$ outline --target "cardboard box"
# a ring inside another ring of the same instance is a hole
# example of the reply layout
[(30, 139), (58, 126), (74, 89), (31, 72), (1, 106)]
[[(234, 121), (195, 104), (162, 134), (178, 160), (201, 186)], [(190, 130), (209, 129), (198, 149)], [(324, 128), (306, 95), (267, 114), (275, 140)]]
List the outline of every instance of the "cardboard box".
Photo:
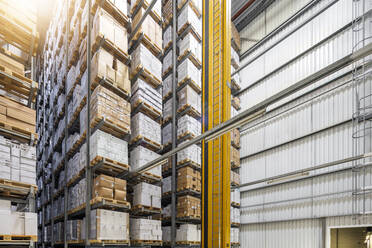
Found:
[(231, 147), (231, 165), (236, 168), (236, 167), (240, 167), (240, 154), (239, 150), (232, 146)]
[(191, 135), (192, 137), (197, 136), (201, 134), (201, 123), (193, 117), (192, 117), (188, 115), (185, 115), (178, 119), (178, 126), (177, 133), (177, 137), (182, 137), (186, 135)]
[(162, 65), (161, 61), (154, 56), (143, 44), (140, 44), (133, 52), (131, 55), (132, 60), (131, 63), (131, 74), (135, 74), (133, 73), (141, 66), (152, 74), (152, 76), (160, 82), (162, 81)]
[(115, 189), (114, 190), (114, 198), (115, 200), (126, 201), (126, 191)]
[(114, 178), (114, 188), (115, 190), (126, 191), (127, 189), (127, 184), (126, 180), (118, 178)]
[(133, 206), (135, 206), (139, 205), (157, 208), (161, 208), (161, 187), (159, 186), (154, 185), (142, 182), (138, 184), (133, 187), (134, 192), (133, 197)]
[(201, 206), (200, 199), (192, 196), (182, 196), (178, 198), (177, 205), (177, 216), (178, 218), (189, 217), (200, 219), (201, 217)]
[(184, 167), (178, 170), (177, 183), (177, 191), (188, 190), (188, 189), (194, 191), (201, 192), (201, 177), (200, 172), (190, 167)]
[(176, 242), (200, 242), (201, 240), (201, 234), (200, 225), (190, 224), (182, 224), (178, 230), (177, 228), (176, 237)]
[(192, 82), (192, 83), (200, 88), (201, 88), (201, 70), (198, 69), (192, 61), (189, 58), (185, 60), (180, 64), (179, 64), (177, 68), (178, 78), (178, 84), (182, 84), (180, 83), (187, 81), (189, 78)]
[(131, 240), (142, 240), (161, 241), (162, 239), (162, 232), (161, 221), (159, 220), (141, 219), (137, 219), (131, 218), (130, 221), (130, 234)]
[(94, 187), (96, 188), (103, 187), (111, 189), (115, 188), (114, 187), (114, 178), (110, 176), (104, 175), (98, 175), (94, 180)]
[(140, 136), (145, 138), (160, 145), (162, 143), (161, 140), (161, 125), (146, 115), (140, 112), (133, 116), (131, 120), (131, 128), (132, 133), (131, 134), (131, 138), (132, 140)]
[[(142, 146), (136, 146), (130, 153), (130, 162), (131, 168), (135, 169), (140, 167), (153, 160), (159, 157), (160, 155)], [(147, 172), (157, 176), (161, 177), (162, 164), (151, 169), (147, 170)]]
[(192, 88), (188, 85), (187, 86), (183, 88), (177, 93), (178, 99), (178, 111), (180, 111), (185, 109), (188, 107), (190, 107), (194, 109), (197, 113), (201, 114), (201, 98), (199, 94)]

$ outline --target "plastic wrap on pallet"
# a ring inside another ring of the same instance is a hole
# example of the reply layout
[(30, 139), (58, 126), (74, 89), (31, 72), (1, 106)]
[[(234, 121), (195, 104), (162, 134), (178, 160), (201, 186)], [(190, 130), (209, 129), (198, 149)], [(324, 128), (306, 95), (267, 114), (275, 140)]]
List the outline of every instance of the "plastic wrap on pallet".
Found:
[(233, 243), (239, 243), (239, 228), (231, 228), (230, 235), (230, 242)]
[(236, 204), (240, 204), (240, 190), (238, 189), (231, 189), (231, 202)]
[(64, 95), (63, 93), (59, 95), (57, 102), (57, 115), (61, 114), (63, 107), (64, 109), (65, 97), (65, 93)]
[(181, 224), (179, 229), (177, 229), (176, 234), (176, 242), (200, 242), (201, 240), (201, 232), (200, 225), (190, 224)]
[(177, 217), (180, 218), (189, 217), (196, 218), (200, 218), (201, 214), (201, 206), (200, 199), (196, 197), (188, 195), (184, 196), (182, 196), (178, 197), (177, 202)]
[(188, 33), (184, 38), (178, 41), (179, 54), (182, 56), (183, 55), (190, 51), (192, 55), (194, 55), (197, 60), (201, 63), (202, 61), (202, 46), (200, 42), (190, 33)]
[(235, 208), (231, 206), (230, 209), (230, 215), (231, 223), (235, 223), (240, 224), (240, 210), (239, 208)]
[[(202, 11), (202, 1), (200, 0), (190, 0), (191, 3), (194, 7), (195, 5), (196, 11), (198, 11), (201, 15)], [(178, 9), (182, 8), (183, 5), (189, 1), (186, 0), (177, 0), (177, 3)]]
[(133, 116), (131, 120), (132, 140), (140, 136), (147, 139), (160, 145), (161, 143), (161, 128), (160, 124), (153, 120), (149, 117), (142, 113), (138, 113), (134, 116)]
[(142, 241), (146, 240), (147, 241), (161, 241), (162, 239), (162, 234), (161, 221), (159, 220), (141, 219), (137, 219), (131, 218), (130, 221), (130, 234), (131, 240)]
[(157, 80), (161, 81), (162, 65), (162, 63), (146, 48), (143, 44), (139, 44), (139, 46), (135, 49), (131, 55), (132, 60), (131, 63), (131, 73), (134, 73), (135, 70), (141, 66), (145, 69), (149, 71)]
[(177, 68), (178, 76), (178, 84), (185, 81), (189, 79), (193, 81), (193, 83), (197, 85), (200, 89), (201, 87), (201, 70), (199, 70), (189, 59), (185, 59)]
[[(201, 149), (199, 145), (194, 144), (182, 150), (177, 153), (177, 159), (178, 163), (191, 162), (195, 163), (200, 166), (201, 164)], [(180, 145), (183, 143), (184, 143), (183, 141)]]
[(144, 182), (141, 182), (133, 187), (134, 192), (133, 197), (133, 206), (137, 206), (139, 205), (156, 208), (161, 208), (161, 187), (156, 185), (149, 184)]
[(178, 111), (185, 109), (188, 107), (190, 107), (197, 111), (200, 115), (201, 111), (201, 98), (199, 94), (188, 85), (183, 88), (177, 93), (178, 99)]
[(171, 97), (169, 100), (165, 102), (163, 112), (163, 120), (167, 120), (172, 117), (172, 101), (173, 101)]
[(163, 194), (167, 193), (171, 191), (171, 176), (167, 177), (162, 179), (162, 194)]
[(133, 106), (140, 102), (144, 102), (148, 104), (161, 114), (162, 112), (162, 101), (161, 94), (143, 80), (139, 78), (138, 78), (136, 82), (133, 84), (132, 89), (132, 95), (131, 102), (132, 106)]
[(77, 184), (70, 188), (69, 189), (69, 205), (67, 206), (69, 210), (71, 210), (80, 206), (83, 204), (85, 204), (86, 194), (86, 189), (87, 187), (86, 182), (86, 178), (82, 178)]
[(71, 148), (72, 150), (73, 145), (77, 143), (76, 142), (80, 139), (80, 134), (75, 132), (76, 133), (74, 133), (70, 135), (69, 136), (67, 139), (67, 146), (66, 148), (68, 152)]
[(162, 238), (163, 242), (171, 242), (171, 226), (162, 226)]
[[(147, 36), (147, 37), (161, 52), (162, 46), (162, 27), (155, 21), (151, 15), (147, 15), (145, 19), (138, 30), (135, 36), (134, 35), (135, 39), (138, 37), (135, 37), (141, 33), (142, 33)], [(141, 8), (139, 10), (134, 17), (132, 23), (132, 27), (135, 28), (141, 19), (145, 12), (145, 9)], [(157, 1), (158, 4), (161, 1)]]
[(71, 158), (70, 159), (67, 164), (67, 182), (71, 180), (74, 176), (78, 175), (78, 174), (85, 166), (84, 164), (80, 163), (80, 156), (81, 156), (80, 152), (78, 152)]
[(201, 131), (201, 125), (199, 121), (192, 117), (188, 115), (185, 115), (178, 119), (178, 124), (177, 135), (178, 137), (189, 134), (193, 136), (197, 136), (200, 135)]
[[(14, 235), (14, 236), (18, 235), (22, 236), (27, 235), (37, 236), (37, 213), (12, 211), (9, 203), (9, 208), (0, 210), (0, 219), (2, 220), (0, 224), (0, 231), (1, 235)], [(4, 236), (3, 240), (6, 238)]]
[[(136, 169), (155, 159), (159, 157), (160, 155), (142, 146), (136, 146), (130, 153), (130, 164), (132, 169)], [(146, 171), (150, 173), (157, 176), (161, 176), (161, 165), (160, 165)]]
[(163, 84), (162, 93), (163, 98), (169, 95), (170, 93), (171, 95), (172, 89), (172, 73), (170, 74), (163, 80)]
[(162, 141), (164, 146), (166, 146), (172, 143), (172, 124), (171, 122), (167, 124), (162, 130)]
[[(162, 9), (161, 2), (163, 1), (157, 0), (155, 3), (155, 4), (151, 10), (153, 12), (160, 17), (162, 16)], [(134, 0), (132, 1), (131, 2), (131, 7), (130, 5), (131, 11), (132, 11), (134, 7), (138, 6), (143, 0)], [(144, 0), (144, 6), (142, 3), (142, 7), (149, 6), (151, 2), (152, 1), (146, 0)]]
[(166, 74), (170, 69), (171, 71), (173, 63), (172, 58), (172, 50), (173, 52), (172, 48), (166, 55), (163, 60), (162, 71), (163, 74)]
[(115, 20), (113, 16), (112, 16), (103, 9), (99, 8), (96, 13), (93, 23), (92, 36), (92, 45), (96, 41), (98, 37), (103, 37), (109, 41), (117, 48), (126, 53), (128, 52), (128, 48), (127, 30), (119, 22)]
[[(118, 138), (108, 133), (104, 132), (100, 130), (96, 130), (91, 136), (90, 141), (90, 159), (92, 160), (98, 156), (128, 165), (128, 143), (124, 140)], [(84, 148), (86, 149), (85, 143), (81, 149), (82, 154), (86, 154)], [(80, 156), (83, 157), (85, 156)]]
[[(101, 240), (110, 240), (125, 241), (129, 240), (129, 214), (127, 213), (121, 212), (102, 209), (96, 209), (92, 211), (90, 216), (91, 220), (91, 226), (89, 236), (90, 239)], [(83, 240), (85, 238), (85, 225), (82, 225), (81, 235)], [(83, 222), (86, 220), (84, 218)]]
[(168, 26), (168, 28), (166, 28), (166, 29), (163, 33), (163, 49), (165, 49), (171, 46), (172, 38), (172, 26)]
[(181, 32), (179, 31), (184, 28), (188, 25), (190, 25), (194, 28), (196, 33), (201, 37), (202, 37), (202, 20), (198, 18), (198, 17), (196, 14), (189, 5), (185, 7), (178, 16), (177, 21), (177, 32)]
[(199, 171), (190, 167), (186, 166), (179, 169), (178, 168), (177, 177), (177, 191), (190, 190), (201, 192), (201, 175)]

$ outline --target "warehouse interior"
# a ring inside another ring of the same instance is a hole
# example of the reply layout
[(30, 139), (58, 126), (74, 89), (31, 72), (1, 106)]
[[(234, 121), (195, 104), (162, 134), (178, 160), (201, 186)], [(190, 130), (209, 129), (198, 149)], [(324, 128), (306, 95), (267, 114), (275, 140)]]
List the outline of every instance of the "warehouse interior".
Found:
[(19, 247), (150, 247), (315, 248), (372, 248), (372, 1), (368, 0), (47, 0), (0, 0), (0, 221), (0, 246)]

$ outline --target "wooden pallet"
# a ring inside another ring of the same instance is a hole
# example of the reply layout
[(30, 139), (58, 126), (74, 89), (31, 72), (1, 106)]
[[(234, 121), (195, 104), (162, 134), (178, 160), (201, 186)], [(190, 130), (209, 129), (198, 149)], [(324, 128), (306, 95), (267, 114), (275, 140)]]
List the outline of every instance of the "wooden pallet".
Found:
[(164, 54), (162, 55), (165, 55), (165, 53), (172, 45), (172, 41), (171, 41), (164, 47), (163, 52)]
[(99, 6), (100, 6), (120, 23), (125, 26), (128, 24), (129, 20), (127, 16), (115, 5), (114, 1), (110, 0), (104, 0), (102, 1), (94, 1), (94, 3), (92, 7), (92, 13), (95, 13), (98, 7)]
[(236, 182), (231, 181), (231, 186), (235, 186), (238, 187), (240, 184)]
[(1, 87), (0, 88), (8, 92), (25, 100), (28, 100), (31, 93), (31, 89), (34, 88), (33, 93), (31, 97), (32, 102), (35, 102), (37, 93), (38, 83), (37, 83), (26, 77), (3, 66), (0, 66), (0, 71), (2, 72), (0, 75), (0, 83)]
[(131, 245), (140, 246), (162, 246), (162, 241), (146, 240), (131, 240)]
[(201, 12), (197, 7), (194, 2), (195, 1), (182, 0), (180, 1), (178, 1), (177, 9), (180, 10), (182, 9), (184, 5), (188, 2), (190, 7), (194, 11), (198, 18), (202, 17), (201, 16)]
[(142, 101), (144, 100), (139, 99), (133, 104), (132, 105), (132, 112), (138, 107), (141, 105), (143, 106), (141, 107), (140, 107), (139, 111), (145, 114), (150, 117), (154, 120), (158, 122), (160, 122), (162, 113), (157, 110), (151, 106), (146, 102)]
[(92, 129), (96, 127), (101, 121), (103, 121), (103, 125), (100, 128), (100, 130), (111, 134), (116, 137), (122, 137), (128, 134), (130, 134), (130, 128), (129, 128), (114, 120), (108, 119), (101, 115), (97, 114), (96, 114), (91, 121), (91, 123), (90, 125)]
[[(177, 187), (177, 192), (187, 191), (188, 190), (192, 190), (196, 192), (194, 193), (201, 193), (201, 188), (194, 184), (190, 184), (192, 185), (188, 185), (183, 187)], [(192, 178), (195, 179), (196, 182), (196, 178)]]
[[(109, 78), (105, 78), (105, 76), (103, 75), (98, 75), (92, 80), (91, 89), (93, 93), (94, 89), (100, 85), (111, 90), (112, 91), (117, 94), (124, 97), (124, 98), (129, 99), (129, 98), (131, 94), (129, 91), (123, 88), (121, 87), (123, 86), (116, 84), (118, 83)], [(103, 80), (105, 81), (103, 83), (99, 83)]]
[(236, 144), (235, 142), (231, 141), (231, 144), (234, 148), (239, 149), (241, 148), (240, 145)]
[(198, 93), (201, 93), (201, 87), (193, 80), (192, 80), (190, 76), (186, 76), (188, 77), (185, 77), (182, 81), (178, 82), (177, 87), (178, 85), (178, 88), (182, 87), (186, 84), (187, 84), (192, 88)]
[(187, 114), (195, 118), (196, 118), (196, 119), (201, 117), (201, 113), (192, 106), (190, 104), (186, 104), (184, 105), (176, 111), (179, 113), (183, 113), (182, 112), (186, 111), (186, 115)]
[[(162, 49), (147, 35), (142, 31), (138, 31), (140, 32), (137, 32), (130, 44), (131, 47), (135, 42), (140, 42), (156, 57), (162, 54)], [(141, 35), (143, 37), (140, 39)]]
[(27, 196), (31, 189), (32, 188), (33, 188), (35, 193), (36, 193), (38, 188), (37, 186), (33, 184), (29, 184), (11, 180), (5, 179), (0, 179), (0, 195), (7, 196), (17, 197), (18, 198)]
[(162, 149), (162, 145), (158, 144), (158, 143), (151, 140), (146, 137), (142, 136), (143, 135), (138, 135), (138, 136), (132, 139), (130, 143), (133, 144), (138, 143), (136, 142), (141, 142), (141, 140), (145, 141), (142, 145), (147, 148), (154, 151), (158, 151)]
[(234, 169), (240, 168), (240, 164), (237, 164), (233, 161), (231, 161), (231, 168)]
[[(192, 27), (190, 22), (186, 22), (178, 31), (178, 35), (182, 35), (189, 26), (191, 26), (191, 27), (188, 33), (190, 33), (200, 42), (202, 41), (202, 37), (197, 33), (193, 26)], [(185, 33), (184, 35), (186, 35)]]
[(32, 241), (36, 242), (38, 239), (37, 235), (0, 235), (0, 241)]
[(161, 211), (161, 208), (151, 207), (153, 206), (135, 205), (137, 206), (133, 206), (132, 210), (132, 214), (135, 215), (146, 215), (159, 213), (160, 215)]
[(106, 39), (103, 35), (104, 34), (98, 34), (94, 42), (92, 47), (93, 51), (96, 51), (99, 47), (102, 41), (102, 43), (101, 47), (102, 47), (108, 52), (115, 56), (114, 57), (118, 59), (124, 63), (128, 61), (129, 60), (129, 56), (127, 52), (124, 51), (116, 45), (110, 40)]
[(85, 106), (87, 97), (85, 96), (80, 103), (80, 104), (73, 113), (70, 121), (68, 124), (68, 128), (71, 128), (73, 124), (76, 120), (78, 118), (79, 118), (80, 113), (84, 106)]
[(240, 207), (240, 203), (232, 202), (231, 201), (231, 206), (236, 207)]
[(123, 171), (128, 171), (130, 168), (130, 166), (126, 164), (107, 158), (101, 157), (102, 156), (97, 156), (91, 160), (91, 166), (95, 166), (97, 164), (101, 162), (103, 162), (103, 164), (96, 170), (116, 175), (125, 172)]
[(234, 101), (232, 101), (231, 104), (236, 110), (240, 110), (241, 109), (240, 105), (239, 105)]
[(161, 181), (162, 177), (154, 174), (147, 171), (146, 171), (139, 173), (139, 178), (140, 180), (148, 183), (152, 183)]
[(163, 193), (162, 196), (163, 197), (165, 198), (170, 196), (172, 192), (170, 191)]
[(238, 91), (242, 88), (234, 81), (236, 80), (232, 80), (231, 83), (231, 87), (232, 85), (233, 90)]
[[(171, 117), (167, 117), (167, 118), (162, 120), (162, 125), (166, 124), (173, 118)], [(165, 147), (170, 144), (172, 143), (170, 142), (164, 145), (164, 147)]]
[(202, 243), (199, 241), (177, 241), (176, 244), (179, 245), (199, 245)]
[(181, 54), (178, 58), (178, 62), (179, 62), (186, 58), (185, 57), (189, 56), (188, 57), (193, 64), (199, 69), (201, 69), (202, 64), (200, 60), (197, 58), (196, 57), (194, 53), (192, 53), (190, 49), (186, 49), (183, 54)]
[(240, 225), (240, 223), (238, 223), (232, 222), (231, 225), (233, 227), (239, 227)]
[(179, 141), (180, 140), (184, 138), (189, 139), (193, 139), (196, 135), (192, 133), (189, 131), (183, 133), (177, 137)]
[(154, 88), (158, 88), (162, 83), (163, 82), (154, 75), (147, 69), (142, 66), (144, 65), (138, 65), (131, 74), (131, 79), (133, 79), (136, 75), (142, 71), (143, 72), (139, 75), (148, 83), (151, 84)]
[(84, 168), (81, 170), (67, 182), (67, 185), (68, 187), (75, 183), (77, 180), (85, 174), (85, 168)]
[(191, 220), (189, 221), (196, 220), (200, 220), (201, 218), (201, 216), (196, 214), (194, 215), (189, 215), (177, 214), (177, 220), (178, 218), (181, 222), (182, 220), (186, 221)]
[(231, 58), (231, 64), (236, 70), (239, 69), (239, 65), (236, 60), (235, 62), (235, 60), (236, 59)]
[(201, 165), (193, 161), (190, 160), (192, 159), (185, 159), (177, 162), (177, 167), (179, 167), (183, 165), (188, 164), (185, 166), (188, 166), (199, 169), (201, 168)]
[(113, 204), (122, 205), (127, 208), (130, 208), (130, 203), (126, 201), (119, 200), (113, 199), (102, 197), (98, 197), (100, 196), (93, 198), (90, 202), (91, 205), (97, 204), (99, 203), (108, 202)]
[(82, 144), (84, 140), (80, 138), (77, 140), (75, 141), (77, 142), (75, 142), (67, 153), (67, 154), (70, 158), (80, 146), (81, 147)]
[(166, 77), (164, 76), (168, 75), (168, 72), (169, 74), (172, 70), (173, 69), (171, 65), (170, 67), (169, 67), (162, 73), (162, 77)]

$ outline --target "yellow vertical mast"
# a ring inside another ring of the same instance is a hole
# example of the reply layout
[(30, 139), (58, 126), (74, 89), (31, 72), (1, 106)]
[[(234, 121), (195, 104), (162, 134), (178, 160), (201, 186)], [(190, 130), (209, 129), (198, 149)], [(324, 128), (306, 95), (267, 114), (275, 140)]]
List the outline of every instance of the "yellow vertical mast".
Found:
[[(230, 1), (212, 0), (209, 1), (205, 0), (203, 3), (203, 93), (202, 101), (203, 111), (203, 126), (202, 131), (204, 132), (230, 119), (231, 115), (231, 93), (230, 89), (231, 65), (231, 49), (230, 12)], [(202, 144), (203, 183), (202, 206), (202, 247), (230, 247), (230, 149), (231, 141), (229, 133)]]

